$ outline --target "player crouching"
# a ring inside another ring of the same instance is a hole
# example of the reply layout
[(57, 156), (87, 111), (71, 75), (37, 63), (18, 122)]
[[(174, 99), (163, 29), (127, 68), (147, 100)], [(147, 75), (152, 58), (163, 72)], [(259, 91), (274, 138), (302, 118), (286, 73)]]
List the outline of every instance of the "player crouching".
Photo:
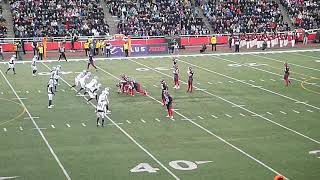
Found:
[(144, 90), (142, 88), (140, 83), (134, 79), (131, 79), (125, 75), (121, 76), (121, 81), (117, 84), (117, 87), (119, 87), (119, 89), (118, 93), (124, 93), (128, 94), (132, 96), (135, 96), (135, 91), (143, 95), (147, 95), (147, 92)]

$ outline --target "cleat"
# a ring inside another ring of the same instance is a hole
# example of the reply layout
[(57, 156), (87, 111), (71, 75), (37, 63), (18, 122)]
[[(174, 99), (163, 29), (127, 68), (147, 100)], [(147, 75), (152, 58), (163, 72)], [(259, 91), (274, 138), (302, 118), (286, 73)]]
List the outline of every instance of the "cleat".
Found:
[(173, 119), (173, 116), (171, 116), (170, 119)]
[(170, 117), (168, 114), (166, 117)]
[(52, 107), (53, 106), (48, 106), (48, 109), (51, 109)]

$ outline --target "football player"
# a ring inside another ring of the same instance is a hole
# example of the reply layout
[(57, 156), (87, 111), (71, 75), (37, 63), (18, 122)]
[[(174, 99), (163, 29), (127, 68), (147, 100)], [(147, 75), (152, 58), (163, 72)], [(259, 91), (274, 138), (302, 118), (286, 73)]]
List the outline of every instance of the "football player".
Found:
[(179, 69), (177, 64), (174, 65), (173, 75), (174, 77), (173, 76), (174, 82), (175, 87), (174, 85), (174, 87), (175, 89), (179, 89), (180, 88), (179, 83)]
[(192, 71), (192, 67), (189, 67), (187, 72), (188, 76), (188, 87), (187, 92), (192, 92), (193, 86), (193, 78), (194, 72)]
[(173, 109), (172, 105), (173, 103), (173, 99), (171, 95), (170, 95), (168, 91), (165, 91), (165, 104), (167, 108), (168, 113), (167, 117), (171, 117), (169, 118), (173, 119)]
[(85, 90), (84, 95), (85, 95), (89, 92), (90, 88), (95, 87), (98, 83), (96, 75), (87, 85), (86, 83)]
[(73, 88), (77, 86), (79, 86), (80, 80), (80, 79), (86, 75), (88, 73), (86, 72), (88, 71), (84, 70), (76, 76), (74, 82), (75, 84), (72, 86), (70, 87)]
[(31, 66), (32, 70), (32, 76), (35, 77), (36, 76), (37, 68), (36, 64), (38, 59), (38, 57), (39, 56), (35, 55), (32, 60)]
[(291, 81), (289, 79), (290, 71), (289, 73), (290, 69), (287, 63), (285, 63), (284, 74), (284, 78), (286, 86), (288, 87), (289, 82), (291, 85)]
[(58, 83), (60, 76), (60, 74), (61, 66), (59, 65), (58, 64), (54, 72), (55, 87), (55, 92), (57, 92), (57, 87), (59, 84)]
[(94, 63), (93, 56), (94, 56), (93, 51), (92, 53), (90, 50), (89, 54), (88, 58), (89, 57), (87, 66), (87, 70), (89, 70), (89, 67), (90, 65), (96, 69), (97, 72), (97, 68)]
[(96, 107), (97, 122), (96, 120), (97, 128), (99, 125), (100, 118), (101, 120), (101, 125), (103, 128), (104, 124), (104, 119), (106, 115), (107, 112), (106, 107), (106, 102), (104, 101), (99, 101)]
[(107, 102), (106, 103), (106, 107), (107, 113), (105, 114), (110, 114), (111, 112), (109, 109), (109, 105), (110, 103), (108, 99), (109, 91), (110, 89), (109, 88), (105, 88), (99, 96), (98, 102), (103, 101)]
[(9, 70), (11, 70), (12, 69), (14, 73), (15, 74), (16, 74), (15, 67), (16, 55), (12, 55), (11, 59), (9, 60), (8, 65), (9, 66), (5, 73), (7, 74)]
[(90, 97), (88, 100), (88, 102), (95, 98), (98, 103), (98, 97), (97, 93), (99, 90), (101, 86), (101, 84), (95, 84), (87, 89), (89, 90), (88, 93)]
[(88, 71), (81, 79), (80, 77), (79, 84), (80, 82), (80, 87), (79, 91), (76, 92), (79, 93), (86, 88), (86, 81), (91, 75), (90, 71), (89, 73)]
[(168, 91), (168, 87), (165, 81), (163, 80), (160, 81), (161, 85), (162, 98), (162, 102), (163, 106), (165, 105), (165, 91)]
[(49, 103), (48, 108), (51, 109), (54, 105), (52, 104), (53, 98), (54, 94), (55, 96), (54, 89), (54, 82), (55, 84), (54, 80), (55, 82), (53, 75), (54, 74), (52, 74), (49, 80), (49, 82), (47, 86), (48, 94)]

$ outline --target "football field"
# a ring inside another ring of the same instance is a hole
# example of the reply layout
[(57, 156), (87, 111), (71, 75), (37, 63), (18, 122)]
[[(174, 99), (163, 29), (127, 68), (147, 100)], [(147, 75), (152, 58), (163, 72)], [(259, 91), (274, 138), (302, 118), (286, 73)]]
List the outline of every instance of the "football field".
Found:
[[(11, 71), (5, 74), (8, 64), (0, 64), (0, 180), (9, 177), (26, 180), (106, 180), (165, 180), (169, 179), (194, 180), (272, 180), (278, 173), (291, 180), (320, 180), (320, 50), (279, 52), (228, 54), (182, 55), (178, 57), (181, 82), (180, 89), (173, 89), (172, 56), (117, 59), (99, 59), (95, 62), (99, 70), (89, 69), (103, 86), (112, 88), (109, 97), (112, 113), (106, 120), (107, 125), (103, 127), (96, 127), (95, 101), (87, 103), (87, 96), (76, 95), (75, 89), (70, 89), (76, 75), (86, 68), (87, 60), (80, 57), (70, 62), (38, 62), (38, 77), (32, 77), (30, 63), (16, 63), (17, 74), (13, 75)], [(123, 94), (118, 94), (116, 85), (119, 81), (120, 74), (125, 74), (136, 79), (148, 93), (147, 97), (136, 93), (134, 97)], [(58, 64), (62, 66), (62, 73), (57, 92), (53, 101), (55, 105), (52, 109), (48, 109), (47, 85), (50, 69)], [(173, 97), (174, 119), (167, 118), (166, 110), (161, 104), (160, 82), (163, 78), (169, 86), (169, 91)], [(186, 93), (187, 67), (194, 67), (194, 92)], [(289, 87), (285, 87), (283, 79), (284, 62), (288, 62), (291, 70)]]

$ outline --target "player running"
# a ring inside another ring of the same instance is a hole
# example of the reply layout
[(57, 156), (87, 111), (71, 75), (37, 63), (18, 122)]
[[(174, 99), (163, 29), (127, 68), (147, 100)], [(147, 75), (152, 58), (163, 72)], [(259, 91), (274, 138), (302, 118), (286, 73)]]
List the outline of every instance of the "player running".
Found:
[(48, 96), (49, 102), (48, 109), (51, 109), (54, 105), (52, 104), (53, 96), (55, 95), (54, 92), (54, 80), (55, 82), (53, 75), (51, 75), (49, 82), (47, 86), (48, 90)]
[(179, 69), (177, 64), (174, 65), (173, 75), (174, 77), (173, 76), (174, 82), (174, 86), (175, 84), (174, 88), (176, 89), (179, 89), (180, 88), (179, 79)]
[(289, 79), (290, 72), (289, 74), (290, 69), (287, 63), (285, 63), (284, 73), (284, 77), (285, 83), (287, 88), (289, 83), (291, 84), (291, 82)]
[(35, 55), (32, 60), (31, 66), (32, 70), (32, 76), (35, 77), (36, 76), (37, 68), (36, 64), (38, 59), (38, 57), (39, 56)]
[(165, 104), (167, 108), (168, 114), (166, 117), (171, 117), (169, 118), (173, 119), (173, 109), (172, 105), (173, 103), (173, 99), (171, 95), (170, 95), (168, 91), (165, 91)]
[(106, 114), (110, 114), (111, 112), (109, 109), (109, 105), (110, 103), (108, 99), (109, 91), (110, 89), (109, 88), (105, 88), (99, 96), (98, 102), (104, 101), (106, 102), (105, 106), (106, 104)]
[(12, 55), (11, 59), (9, 60), (8, 65), (9, 66), (5, 73), (7, 74), (9, 70), (11, 70), (12, 69), (14, 73), (15, 74), (16, 74), (15, 67), (16, 55)]
[(106, 107), (106, 101), (99, 101), (96, 107), (97, 120), (96, 122), (98, 128), (99, 126), (99, 122), (101, 118), (101, 126), (104, 127), (104, 119), (106, 115), (107, 112)]
[(189, 67), (187, 72), (188, 76), (188, 87), (187, 92), (192, 92), (193, 86), (193, 78), (194, 72), (192, 71), (192, 67)]

